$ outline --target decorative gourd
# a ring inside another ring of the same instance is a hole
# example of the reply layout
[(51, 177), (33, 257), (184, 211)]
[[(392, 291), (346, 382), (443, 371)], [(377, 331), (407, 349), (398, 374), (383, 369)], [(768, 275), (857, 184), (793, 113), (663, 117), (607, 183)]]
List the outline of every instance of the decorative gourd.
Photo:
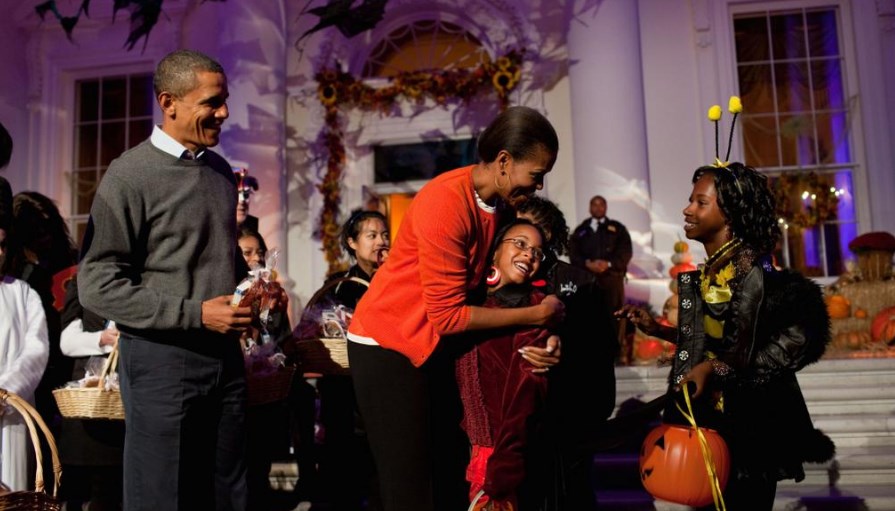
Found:
[(852, 331), (848, 332), (842, 332), (836, 335), (833, 340), (833, 345), (835, 348), (842, 349), (859, 350), (870, 344), (872, 340), (870, 332), (866, 331)]
[(851, 314), (851, 305), (848, 299), (841, 295), (831, 295), (826, 298), (827, 309), (830, 317), (834, 319), (841, 319), (848, 318)]
[(855, 318), (861, 319), (865, 319), (868, 317), (868, 313), (865, 309), (861, 308), (858, 308), (854, 310), (853, 315)]
[[(662, 424), (653, 429), (647, 436), (642, 445), (639, 458), (639, 464), (641, 480), (646, 490), (656, 498), (691, 506), (703, 506), (714, 503), (711, 486), (699, 440), (694, 428), (668, 424)], [(706, 438), (722, 490), (726, 485), (730, 469), (729, 452), (725, 442), (715, 430), (700, 428)]]
[(895, 339), (895, 306), (883, 309), (874, 317), (871, 328), (872, 337), (873, 341), (887, 343)]

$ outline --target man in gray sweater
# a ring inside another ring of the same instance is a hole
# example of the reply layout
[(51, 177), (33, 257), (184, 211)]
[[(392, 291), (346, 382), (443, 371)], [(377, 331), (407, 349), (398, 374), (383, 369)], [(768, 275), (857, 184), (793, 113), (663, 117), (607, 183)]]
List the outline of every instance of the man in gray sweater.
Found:
[(181, 49), (166, 56), (158, 65), (154, 77), (155, 94), (164, 117), (161, 126), (156, 126), (150, 138), (129, 150), (110, 164), (94, 199), (79, 272), (79, 297), (84, 307), (116, 322), (120, 332), (120, 380), (126, 418), (124, 505), (126, 510), (244, 510), (246, 505), (244, 446), (245, 376), (238, 336), (251, 322), (251, 308), (229, 306), (243, 261), (237, 250), (234, 214), (237, 197), (234, 175), (228, 162), (209, 149), (218, 143), (222, 124), (228, 116), (226, 75), (219, 63), (200, 53)]

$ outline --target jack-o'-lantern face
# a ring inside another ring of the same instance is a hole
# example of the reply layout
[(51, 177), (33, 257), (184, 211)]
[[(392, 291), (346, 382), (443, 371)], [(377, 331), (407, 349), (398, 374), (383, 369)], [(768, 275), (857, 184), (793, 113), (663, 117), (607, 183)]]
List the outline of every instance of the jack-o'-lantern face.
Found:
[[(697, 434), (693, 428), (667, 424), (662, 424), (651, 431), (645, 439), (641, 447), (639, 469), (642, 484), (649, 493), (660, 499), (697, 507), (712, 504), (713, 498), (709, 478), (706, 471), (705, 461)], [(726, 484), (729, 472), (729, 455), (726, 445), (717, 432), (709, 429), (701, 428), (706, 440), (722, 489)]]

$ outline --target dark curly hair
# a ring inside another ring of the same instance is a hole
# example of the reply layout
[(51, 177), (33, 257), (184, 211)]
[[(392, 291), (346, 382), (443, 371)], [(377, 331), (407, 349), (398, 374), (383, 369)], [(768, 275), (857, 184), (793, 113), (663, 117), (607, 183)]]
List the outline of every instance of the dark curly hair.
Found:
[(768, 186), (768, 177), (751, 167), (738, 162), (731, 162), (724, 168), (705, 166), (698, 168), (693, 175), (693, 184), (706, 174), (712, 174), (717, 194), (717, 201), (722, 213), (734, 236), (760, 254), (772, 253), (781, 236), (776, 210), (775, 200)]
[(570, 231), (563, 214), (555, 203), (545, 198), (538, 196), (532, 196), (517, 208), (517, 214), (523, 214), (530, 215), (531, 219), (548, 235), (545, 239), (545, 247), (554, 253), (557, 257), (568, 253)]
[(341, 247), (353, 258), (355, 258), (355, 250), (349, 246), (348, 239), (356, 240), (360, 233), (360, 229), (365, 221), (371, 219), (379, 219), (388, 229), (388, 222), (385, 216), (381, 212), (370, 210), (359, 210), (354, 210), (346, 222), (342, 226), (340, 234)]

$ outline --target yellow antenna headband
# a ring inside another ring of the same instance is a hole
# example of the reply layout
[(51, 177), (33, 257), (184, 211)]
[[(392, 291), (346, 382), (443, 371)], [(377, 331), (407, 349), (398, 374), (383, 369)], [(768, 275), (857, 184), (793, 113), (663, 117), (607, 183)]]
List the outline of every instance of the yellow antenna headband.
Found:
[(739, 96), (731, 96), (729, 100), (728, 107), (729, 112), (733, 115), (729, 136), (727, 152), (724, 161), (720, 160), (719, 143), (719, 131), (718, 122), (722, 115), (721, 107), (718, 105), (711, 106), (708, 111), (708, 119), (713, 122), (715, 126), (715, 152), (716, 156), (714, 166), (718, 168), (726, 168), (729, 162), (729, 158), (737, 115), (742, 112), (743, 107)]

